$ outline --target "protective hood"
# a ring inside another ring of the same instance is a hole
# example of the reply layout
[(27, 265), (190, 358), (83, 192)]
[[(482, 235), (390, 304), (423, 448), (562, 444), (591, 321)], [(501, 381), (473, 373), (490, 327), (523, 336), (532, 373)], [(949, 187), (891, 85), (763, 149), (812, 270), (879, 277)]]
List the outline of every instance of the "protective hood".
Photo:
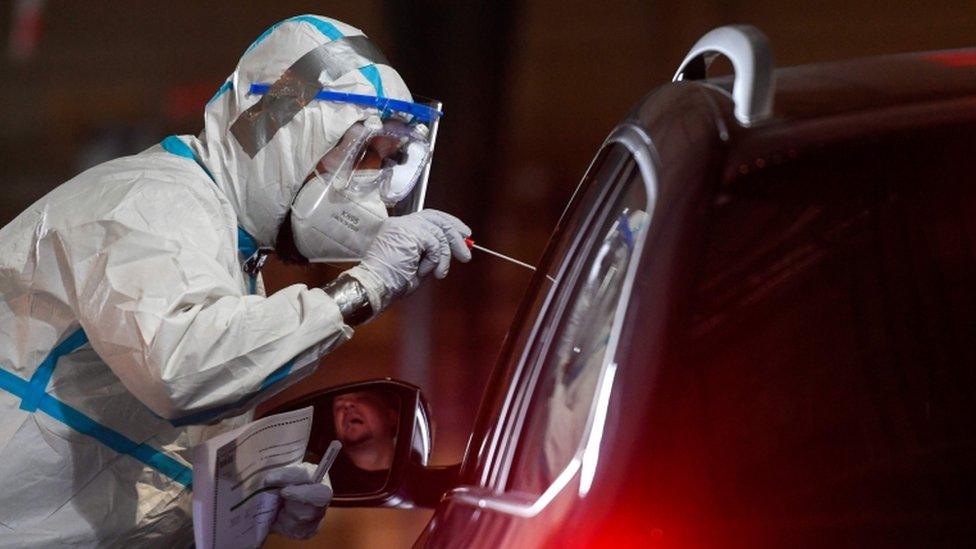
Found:
[[(239, 225), (264, 246), (272, 246), (279, 226), (303, 182), (320, 159), (337, 144), (348, 129), (378, 110), (349, 103), (313, 99), (322, 90), (412, 101), (412, 97), (403, 80), (359, 29), (326, 17), (303, 15), (280, 22), (263, 33), (245, 52), (235, 70), (205, 107), (205, 130), (192, 146), (235, 208)], [(269, 86), (267, 93), (253, 93), (252, 86)]]

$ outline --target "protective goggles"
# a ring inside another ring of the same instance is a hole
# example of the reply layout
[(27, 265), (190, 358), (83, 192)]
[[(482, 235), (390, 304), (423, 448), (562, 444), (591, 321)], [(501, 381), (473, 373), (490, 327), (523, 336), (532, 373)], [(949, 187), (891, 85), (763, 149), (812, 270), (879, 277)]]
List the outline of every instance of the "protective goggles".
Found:
[[(423, 99), (419, 103), (380, 97), (321, 90), (313, 99), (336, 102), (349, 103), (376, 110), (375, 114), (353, 125), (342, 138), (316, 165), (311, 176), (325, 183), (316, 185), (323, 193), (328, 190), (340, 191), (351, 197), (366, 197), (376, 191), (393, 216), (416, 212), (423, 208), (432, 156), (442, 105), (439, 101)], [(322, 204), (322, 196), (310, 196), (303, 192), (301, 204), (294, 204), (304, 217), (314, 217), (312, 210)], [(271, 89), (269, 84), (252, 84), (249, 91), (253, 94), (265, 94)]]
[(425, 178), (432, 154), (428, 128), (424, 124), (410, 125), (396, 119), (381, 120), (378, 116), (371, 116), (362, 122), (358, 122), (348, 129), (342, 138), (315, 166), (314, 175), (322, 179), (326, 187), (355, 199), (368, 197), (376, 192), (386, 207), (391, 208), (410, 197), (415, 191), (424, 194)]

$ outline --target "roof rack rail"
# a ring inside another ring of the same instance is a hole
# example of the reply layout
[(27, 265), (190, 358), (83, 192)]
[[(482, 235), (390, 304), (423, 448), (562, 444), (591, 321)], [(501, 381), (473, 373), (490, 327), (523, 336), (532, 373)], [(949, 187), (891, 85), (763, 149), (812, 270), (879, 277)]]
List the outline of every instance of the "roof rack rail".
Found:
[(773, 70), (774, 62), (768, 39), (759, 29), (750, 25), (731, 25), (717, 28), (709, 32), (696, 42), (683, 61), (675, 74), (673, 81), (702, 80), (706, 78), (708, 66), (719, 55), (723, 55), (730, 60), (735, 73), (732, 94), (735, 118), (744, 126), (751, 126), (772, 116), (772, 105), (775, 86)]

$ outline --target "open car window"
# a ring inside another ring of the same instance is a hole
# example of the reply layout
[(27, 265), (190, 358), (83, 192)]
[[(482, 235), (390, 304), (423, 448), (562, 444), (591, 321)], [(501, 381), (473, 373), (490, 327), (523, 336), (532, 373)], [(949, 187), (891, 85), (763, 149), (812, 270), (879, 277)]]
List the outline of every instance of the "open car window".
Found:
[[(575, 211), (576, 218), (591, 215), (591, 223), (575, 228), (576, 247), (562, 250), (561, 271), (549, 282), (554, 285), (544, 324), (548, 328), (533, 341), (529, 358), (538, 377), (528, 405), (508, 481), (508, 491), (541, 495), (580, 451), (596, 396), (598, 382), (608, 357), (608, 345), (631, 261), (636, 255), (649, 221), (647, 192), (639, 167), (625, 147), (615, 144), (605, 151), (592, 173), (591, 189), (585, 190), (595, 198), (584, 203), (588, 211)], [(602, 198), (596, 199), (597, 191), (602, 191)]]

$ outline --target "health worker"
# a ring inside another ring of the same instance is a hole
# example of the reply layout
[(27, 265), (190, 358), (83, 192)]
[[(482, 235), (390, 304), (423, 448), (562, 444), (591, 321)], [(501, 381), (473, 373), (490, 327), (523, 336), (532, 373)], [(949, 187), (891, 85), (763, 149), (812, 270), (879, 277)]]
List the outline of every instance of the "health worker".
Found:
[[(200, 136), (171, 136), (142, 153), (103, 163), (60, 185), (0, 230), (0, 547), (103, 546), (185, 546), (192, 543), (190, 447), (249, 421), (254, 405), (313, 372), (320, 358), (353, 336), (353, 326), (371, 320), (429, 276), (445, 277), (452, 259), (470, 260), (464, 241), (471, 231), (450, 214), (421, 209), (440, 107), (416, 101), (397, 72), (359, 29), (325, 17), (306, 15), (279, 22), (257, 38), (207, 105)], [(313, 483), (308, 463), (279, 468), (268, 478), (284, 498), (272, 530), (301, 539), (315, 534), (333, 492), (327, 485)], [(290, 261), (357, 261), (323, 289), (295, 284), (265, 296), (259, 269), (271, 248)]]

